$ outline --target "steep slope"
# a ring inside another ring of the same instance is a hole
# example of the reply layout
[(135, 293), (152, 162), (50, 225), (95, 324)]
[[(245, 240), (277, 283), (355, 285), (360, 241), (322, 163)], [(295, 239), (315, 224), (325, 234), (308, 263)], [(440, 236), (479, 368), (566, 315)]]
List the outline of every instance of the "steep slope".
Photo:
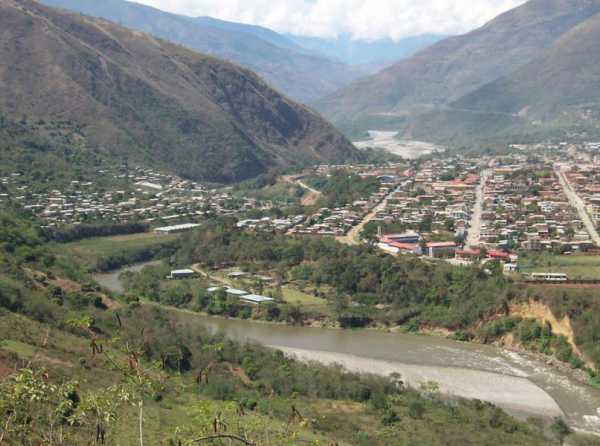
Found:
[(204, 18), (192, 18), (168, 13), (142, 5), (122, 0), (41, 0), (46, 5), (63, 8), (106, 19), (130, 28), (142, 31), (201, 52), (217, 56), (251, 69), (273, 85), (277, 89), (297, 100), (309, 102), (333, 92), (365, 74), (364, 71), (307, 51), (295, 46), (291, 41), (269, 30), (262, 28)]
[[(531, 62), (512, 73), (482, 87), (476, 91), (454, 102), (448, 110), (429, 113), (417, 119), (413, 126), (412, 131), (415, 137), (432, 136), (437, 139), (459, 139), (463, 137), (493, 138), (510, 132), (547, 135), (567, 132), (583, 135), (599, 135), (600, 113), (600, 14), (597, 14), (565, 34), (552, 46)], [(444, 123), (449, 115), (462, 116), (451, 125)], [(501, 119), (487, 120), (490, 115), (501, 116)], [(475, 134), (470, 128), (477, 129)]]
[(348, 141), (319, 116), (278, 94), (251, 72), (222, 61), (98, 19), (93, 19), (44, 6), (32, 0), (0, 0), (0, 115), (21, 118), (71, 121), (80, 124), (89, 143), (115, 155), (167, 168), (190, 178), (226, 181), (247, 178), (274, 166), (283, 166), (298, 162), (322, 162), (355, 159), (358, 153)]
[(531, 0), (525, 4), (503, 14), (482, 27), (465, 35), (446, 39), (375, 75), (358, 81), (317, 103), (317, 108), (337, 123), (361, 120), (366, 117), (380, 115), (411, 116), (433, 107), (447, 104), (461, 97), (531, 61), (551, 45), (563, 34), (600, 11), (600, 2), (596, 0)]

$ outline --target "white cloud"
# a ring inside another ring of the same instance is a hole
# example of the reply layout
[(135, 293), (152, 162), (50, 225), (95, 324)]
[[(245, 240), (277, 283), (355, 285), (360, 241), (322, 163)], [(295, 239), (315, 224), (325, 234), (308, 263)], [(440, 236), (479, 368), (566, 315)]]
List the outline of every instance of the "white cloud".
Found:
[(167, 11), (193, 16), (210, 16), (227, 20), (264, 26), (277, 31), (309, 36), (334, 37), (342, 33), (349, 33), (357, 39), (370, 40), (388, 37), (396, 40), (403, 37), (429, 33), (440, 34), (457, 34), (469, 31), (483, 24), (499, 14), (525, 2), (525, 0), (134, 0)]

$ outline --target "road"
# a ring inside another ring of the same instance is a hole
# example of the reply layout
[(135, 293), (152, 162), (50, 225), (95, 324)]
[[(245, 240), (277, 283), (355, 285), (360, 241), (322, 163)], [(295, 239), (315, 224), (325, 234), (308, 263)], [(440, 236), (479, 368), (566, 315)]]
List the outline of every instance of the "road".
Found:
[(581, 220), (582, 220), (593, 242), (596, 246), (600, 246), (600, 237), (592, 220), (587, 212), (585, 204), (572, 187), (569, 182), (562, 168), (556, 167), (555, 171), (559, 179), (559, 181), (570, 203), (577, 211)]
[(491, 170), (484, 170), (481, 175), (481, 179), (476, 191), (476, 201), (473, 209), (468, 235), (466, 242), (466, 246), (476, 248), (480, 246), (481, 218), (483, 209), (484, 189), (484, 184), (491, 174)]
[(335, 237), (339, 242), (344, 243), (350, 245), (356, 245), (360, 243), (360, 234), (364, 227), (375, 217), (377, 213), (385, 209), (389, 200), (394, 192), (389, 194), (377, 205), (363, 218), (359, 224), (351, 228), (345, 236)]

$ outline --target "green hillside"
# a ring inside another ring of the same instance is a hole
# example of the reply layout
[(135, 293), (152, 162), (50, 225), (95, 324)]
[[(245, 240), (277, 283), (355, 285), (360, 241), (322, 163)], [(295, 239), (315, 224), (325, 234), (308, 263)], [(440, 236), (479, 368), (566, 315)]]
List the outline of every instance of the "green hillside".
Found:
[(63, 121), (76, 123), (88, 144), (113, 158), (126, 159), (169, 170), (186, 177), (217, 181), (230, 181), (252, 177), (273, 167), (301, 163), (339, 161), (358, 158), (358, 153), (344, 137), (316, 114), (277, 93), (253, 73), (212, 57), (201, 55), (142, 33), (131, 31), (108, 22), (50, 8), (30, 0), (0, 0), (0, 57), (3, 62), (0, 72), (0, 114), (15, 121)]

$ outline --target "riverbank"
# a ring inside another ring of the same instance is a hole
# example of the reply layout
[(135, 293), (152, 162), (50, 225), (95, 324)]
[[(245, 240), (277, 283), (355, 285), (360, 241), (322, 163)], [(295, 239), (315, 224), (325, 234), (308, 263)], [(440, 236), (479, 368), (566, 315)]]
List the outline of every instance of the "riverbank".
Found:
[[(437, 367), (408, 364), (363, 358), (351, 355), (277, 346), (268, 346), (279, 349), (289, 356), (307, 362), (315, 361), (327, 365), (339, 364), (348, 371), (386, 376), (398, 373), (405, 384), (418, 389), (430, 383), (435, 383), (442, 394), (452, 397), (471, 399), (478, 399), (490, 402), (502, 408), (512, 415), (524, 419), (530, 416), (541, 416), (546, 418), (563, 417), (564, 413), (556, 402), (545, 392), (526, 378), (506, 375), (499, 375), (494, 373), (453, 367)], [(490, 386), (489, 382), (494, 382), (495, 386)]]

